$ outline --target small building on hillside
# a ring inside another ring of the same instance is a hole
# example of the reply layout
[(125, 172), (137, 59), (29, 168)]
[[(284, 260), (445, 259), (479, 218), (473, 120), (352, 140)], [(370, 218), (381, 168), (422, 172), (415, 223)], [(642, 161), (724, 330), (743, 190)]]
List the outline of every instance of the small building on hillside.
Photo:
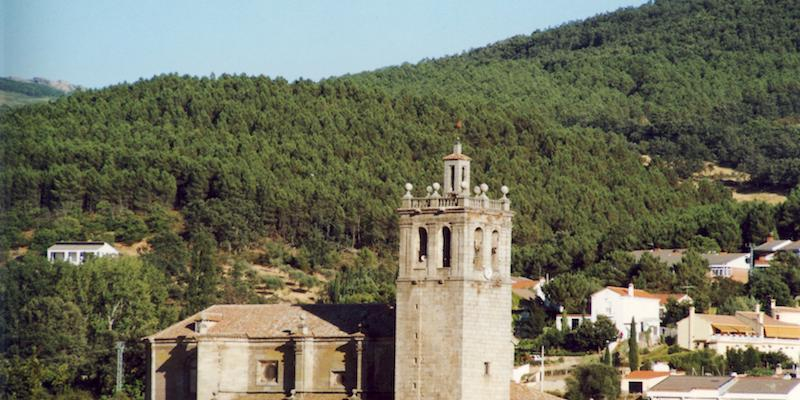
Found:
[[(710, 252), (698, 254), (709, 263), (709, 270), (708, 275), (714, 277), (729, 278), (744, 283), (748, 282), (750, 270), (750, 253), (745, 253)], [(637, 261), (641, 258), (643, 254), (648, 254), (671, 267), (673, 267), (682, 261), (683, 257), (687, 250), (685, 249), (654, 249), (652, 250), (637, 250), (630, 253)]]
[(780, 351), (795, 362), (800, 362), (800, 325), (791, 323), (776, 319), (757, 309), (752, 312), (739, 311), (734, 315), (697, 314), (692, 306), (689, 316), (678, 322), (677, 344), (681, 347), (692, 350), (708, 348), (721, 355), (725, 355), (728, 349), (744, 349), (751, 347), (763, 352)]
[(749, 282), (750, 266), (750, 253), (723, 253), (714, 253), (702, 254), (701, 256), (708, 261), (711, 274), (715, 277), (724, 278), (728, 278), (743, 283)]
[(57, 243), (47, 249), (47, 257), (51, 262), (60, 261), (65, 261), (78, 266), (93, 257), (119, 256), (118, 250), (111, 245), (105, 242), (57, 242)]
[(634, 394), (639, 394), (644, 392), (665, 379), (670, 376), (670, 372), (650, 371), (633, 371), (626, 375), (621, 380), (621, 390), (623, 393)]
[(522, 277), (511, 277), (512, 285), (512, 293), (524, 300), (531, 300), (538, 298), (543, 301), (547, 300), (542, 288), (547, 281), (545, 278), (533, 279)]

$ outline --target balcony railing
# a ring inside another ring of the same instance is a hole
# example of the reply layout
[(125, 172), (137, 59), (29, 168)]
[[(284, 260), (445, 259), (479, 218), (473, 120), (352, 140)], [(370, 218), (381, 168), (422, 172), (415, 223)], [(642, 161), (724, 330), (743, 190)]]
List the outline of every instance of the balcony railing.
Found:
[(495, 199), (491, 199), (481, 196), (476, 197), (429, 197), (421, 198), (407, 197), (403, 198), (401, 208), (408, 209), (429, 209), (452, 208), (463, 208), (484, 209), (502, 211), (510, 211), (510, 202), (508, 198)]

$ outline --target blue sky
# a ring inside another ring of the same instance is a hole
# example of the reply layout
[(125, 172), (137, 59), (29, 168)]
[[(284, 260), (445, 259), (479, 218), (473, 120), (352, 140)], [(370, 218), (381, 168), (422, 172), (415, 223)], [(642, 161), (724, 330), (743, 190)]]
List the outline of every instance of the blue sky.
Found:
[(624, 7), (641, 5), (643, 0), (535, 0), (523, 1), (423, 0), (385, 1), (374, 0), (214, 1), (176, 1), (0, 0), (0, 76), (39, 77), (65, 80), (88, 87), (99, 87), (169, 72), (196, 75), (231, 73), (260, 74), (292, 80), (302, 77), (314, 80), (451, 54), (478, 47), (518, 34), (523, 34)]

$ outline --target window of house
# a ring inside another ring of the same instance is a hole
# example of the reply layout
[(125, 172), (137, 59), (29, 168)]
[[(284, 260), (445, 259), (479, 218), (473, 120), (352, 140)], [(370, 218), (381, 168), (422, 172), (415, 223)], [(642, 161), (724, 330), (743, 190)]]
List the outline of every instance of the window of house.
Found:
[(69, 261), (74, 263), (75, 262), (77, 261), (78, 253), (76, 252), (70, 252), (68, 253)]
[(52, 260), (63, 261), (65, 258), (65, 253), (63, 252), (53, 252), (52, 255)]
[(577, 328), (580, 322), (580, 320), (576, 318), (573, 318), (571, 321), (571, 328), (573, 329)]
[(419, 228), (418, 232), (419, 234), (419, 242), (418, 261), (423, 262), (427, 259), (428, 243), (428, 237), (427, 232), (425, 228)]
[(329, 382), (331, 387), (343, 387), (344, 385), (345, 375), (345, 371), (337, 370), (339, 371), (331, 371), (330, 374), (330, 382)]
[(474, 234), (474, 257), (473, 262), (475, 270), (482, 270), (483, 268), (482, 260), (483, 256), (482, 248), (483, 242), (483, 232), (481, 228), (476, 228)]
[(276, 360), (259, 360), (257, 367), (257, 384), (262, 385), (271, 385), (278, 384), (279, 370), (279, 362)]
[(491, 371), (490, 370), (490, 362), (484, 362), (484, 374), (485, 376), (489, 376)]
[(450, 191), (455, 191), (456, 187), (455, 182), (455, 166), (451, 165), (450, 168)]
[(451, 265), (451, 230), (447, 227), (443, 227), (442, 230), (443, 245), (442, 249), (443, 253), (442, 266), (448, 269)]

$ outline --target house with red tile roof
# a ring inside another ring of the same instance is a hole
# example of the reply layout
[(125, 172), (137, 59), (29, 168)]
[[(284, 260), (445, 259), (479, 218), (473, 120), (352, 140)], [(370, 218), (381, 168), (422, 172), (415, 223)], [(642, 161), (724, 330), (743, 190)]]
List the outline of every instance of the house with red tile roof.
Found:
[(615, 324), (619, 332), (620, 339), (627, 339), (631, 329), (632, 318), (637, 325), (636, 329), (641, 339), (653, 343), (657, 343), (660, 336), (661, 314), (663, 308), (670, 298), (679, 301), (691, 301), (691, 298), (684, 294), (658, 294), (635, 288), (632, 283), (626, 288), (608, 286), (591, 295), (591, 320), (595, 322), (600, 315), (608, 316)]

